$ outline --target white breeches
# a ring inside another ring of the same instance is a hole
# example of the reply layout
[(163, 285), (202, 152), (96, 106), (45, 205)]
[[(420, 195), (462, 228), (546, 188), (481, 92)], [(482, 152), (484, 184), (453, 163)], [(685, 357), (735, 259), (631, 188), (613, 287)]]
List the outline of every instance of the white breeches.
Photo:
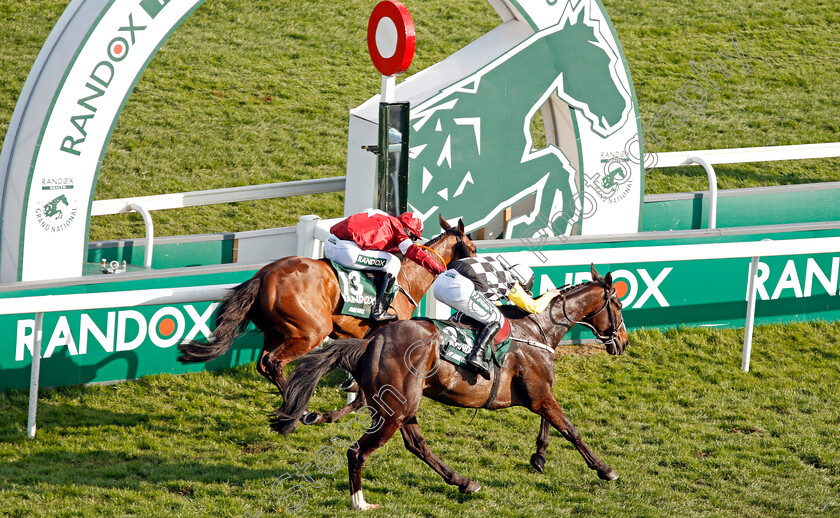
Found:
[(395, 277), (399, 274), (401, 263), (397, 257), (387, 252), (376, 250), (363, 250), (354, 241), (343, 240), (331, 235), (324, 244), (324, 252), (326, 257), (350, 269), (384, 271)]
[(476, 290), (473, 282), (456, 271), (451, 269), (439, 275), (433, 284), (433, 296), (438, 300), (484, 324), (503, 321), (501, 313), (498, 308), (483, 295)]

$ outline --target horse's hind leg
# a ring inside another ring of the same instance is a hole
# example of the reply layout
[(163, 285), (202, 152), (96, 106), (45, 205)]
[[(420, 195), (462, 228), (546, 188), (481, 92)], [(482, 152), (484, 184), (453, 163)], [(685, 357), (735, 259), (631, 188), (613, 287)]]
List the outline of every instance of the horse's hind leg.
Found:
[(345, 416), (365, 406), (366, 402), (363, 394), (359, 393), (355, 400), (341, 409), (325, 412), (323, 414), (313, 411), (308, 412), (302, 417), (301, 422), (305, 425), (313, 425), (327, 423), (332, 423)]
[(544, 418), (561, 433), (561, 435), (573, 444), (583, 457), (588, 467), (596, 471), (601, 479), (606, 480), (614, 480), (618, 478), (618, 474), (598, 457), (583, 441), (580, 435), (575, 428), (562, 411), (562, 409), (553, 396), (549, 396), (540, 404), (535, 402), (533, 410)]
[(264, 343), (261, 355), (256, 366), (258, 372), (276, 386), (281, 394), (285, 391), (286, 380), (283, 374), (283, 366), (274, 360), (275, 353), (279, 347), (282, 347), (284, 337), (273, 332), (263, 332), (264, 339)]
[(283, 395), (287, 382), (283, 372), (284, 368), (288, 363), (318, 346), (327, 335), (328, 331), (314, 333), (300, 337), (293, 337), (285, 336), (275, 332), (269, 333), (264, 333), (264, 344), (263, 353), (258, 365), (258, 371), (275, 384)]
[(543, 473), (546, 460), (545, 456), (550, 440), (549, 432), (550, 430), (550, 424), (543, 416), (541, 419), (540, 430), (536, 442), (536, 452), (531, 456), (530, 461), (531, 466), (539, 473)]
[(481, 486), (475, 482), (463, 477), (443, 463), (430, 449), (426, 441), (420, 432), (416, 417), (413, 417), (404, 423), (401, 429), (402, 434), (406, 448), (415, 455), (422, 460), (443, 478), (448, 484), (457, 486), (461, 493), (471, 494), (477, 492)]
[(360, 389), (355, 379), (353, 379), (351, 375), (348, 379), (340, 383), (338, 388), (343, 391), (350, 393), (358, 393)]
[(361, 470), (365, 461), (376, 449), (385, 444), (399, 427), (393, 420), (386, 420), (377, 430), (365, 434), (347, 451), (348, 465), (352, 508), (358, 510), (364, 510), (377, 509), (379, 505), (367, 503), (364, 498), (361, 483)]

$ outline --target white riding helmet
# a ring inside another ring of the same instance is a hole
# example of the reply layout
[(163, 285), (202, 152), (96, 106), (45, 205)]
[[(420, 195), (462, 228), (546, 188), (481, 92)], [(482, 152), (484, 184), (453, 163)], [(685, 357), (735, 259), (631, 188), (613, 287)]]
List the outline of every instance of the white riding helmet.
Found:
[(513, 275), (524, 289), (529, 292), (532, 290), (535, 278), (535, 275), (532, 269), (526, 265), (516, 264), (511, 267), (510, 270)]

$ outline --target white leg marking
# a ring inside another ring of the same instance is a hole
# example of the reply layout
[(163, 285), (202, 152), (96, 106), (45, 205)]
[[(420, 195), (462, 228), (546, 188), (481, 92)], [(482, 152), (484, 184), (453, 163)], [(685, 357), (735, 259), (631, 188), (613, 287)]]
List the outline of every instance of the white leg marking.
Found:
[(371, 510), (379, 508), (380, 506), (376, 504), (369, 504), (364, 500), (363, 493), (361, 489), (351, 495), (351, 503), (354, 510)]

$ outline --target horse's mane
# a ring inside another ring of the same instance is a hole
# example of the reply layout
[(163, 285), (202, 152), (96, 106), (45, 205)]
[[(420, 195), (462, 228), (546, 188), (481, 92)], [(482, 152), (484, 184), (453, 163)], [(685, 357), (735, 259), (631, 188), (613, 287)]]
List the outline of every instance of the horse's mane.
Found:
[(459, 234), (464, 237), (464, 234), (455, 228), (451, 228), (444, 231), (423, 244), (426, 246), (430, 247), (432, 246), (441, 240), (447, 235), (453, 235), (458, 236)]
[(571, 285), (562, 289), (559, 294), (563, 296), (573, 294), (581, 290), (594, 284), (596, 284), (599, 286), (603, 286), (602, 281), (598, 280), (591, 280), (575, 285)]
[[(443, 232), (422, 244), (426, 246), (430, 247), (435, 244), (441, 240), (447, 235), (456, 235), (461, 234), (461, 236), (466, 236), (455, 228), (451, 228), (450, 230), (443, 231)], [(395, 256), (400, 260), (401, 263), (407, 260), (405, 256), (401, 252), (396, 251), (391, 254)]]

